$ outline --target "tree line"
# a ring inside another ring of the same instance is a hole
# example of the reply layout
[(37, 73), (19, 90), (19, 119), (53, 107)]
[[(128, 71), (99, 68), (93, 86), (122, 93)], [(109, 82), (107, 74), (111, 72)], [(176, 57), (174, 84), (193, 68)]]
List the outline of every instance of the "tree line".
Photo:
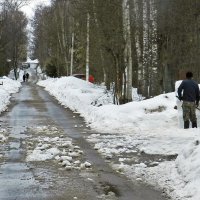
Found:
[(7, 75), (11, 69), (15, 71), (14, 72), (15, 78), (17, 78), (17, 70), (21, 62), (26, 60), (27, 54), (27, 33), (26, 29), (28, 21), (26, 17), (22, 11), (20, 11), (20, 8), (26, 4), (28, 2), (25, 0), (1, 0), (0, 3), (0, 76)]
[[(65, 76), (77, 73), (82, 73), (91, 74), (95, 77), (95, 81), (100, 83), (104, 82), (107, 88), (113, 90), (115, 103), (121, 104), (132, 100), (132, 87), (138, 88), (138, 93), (147, 98), (163, 93), (174, 91), (174, 84), (176, 80), (184, 78), (184, 73), (188, 70), (192, 70), (197, 81), (200, 81), (200, 2), (197, 0), (52, 0), (50, 6), (39, 6), (36, 10), (34, 19), (32, 20), (33, 34), (34, 35), (31, 48), (32, 58), (38, 58), (43, 69), (49, 76), (56, 77)], [(17, 33), (14, 28), (19, 29), (25, 26), (25, 21), (22, 16), (18, 19), (15, 17), (9, 17), (9, 11), (12, 16), (16, 13), (10, 9), (1, 5), (1, 17), (0, 23), (4, 24), (0, 29), (0, 46), (1, 66), (5, 66), (6, 59), (9, 58), (14, 62), (13, 55), (14, 50), (13, 45), (17, 42), (24, 40), (17, 48), (19, 52), (24, 52), (24, 47), (25, 35), (23, 31), (19, 33), (20, 40), (14, 38), (10, 32)], [(24, 22), (18, 27), (13, 20), (22, 20)], [(22, 53), (15, 57), (22, 59)]]

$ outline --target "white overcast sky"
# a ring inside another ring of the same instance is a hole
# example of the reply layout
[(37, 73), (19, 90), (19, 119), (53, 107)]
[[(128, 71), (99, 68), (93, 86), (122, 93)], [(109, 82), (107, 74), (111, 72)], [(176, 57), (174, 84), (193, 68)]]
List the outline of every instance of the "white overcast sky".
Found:
[(34, 10), (36, 6), (42, 4), (46, 5), (50, 5), (50, 0), (31, 0), (29, 4), (30, 5), (27, 5), (21, 8), (21, 9), (27, 16), (29, 18), (33, 17), (34, 13)]
[(51, 0), (30, 0), (30, 3), (27, 5), (21, 8), (21, 10), (25, 13), (29, 20), (27, 27), (28, 35), (29, 42), (28, 43), (28, 57), (30, 53), (29, 49), (30, 51), (30, 47), (33, 35), (32, 34), (32, 30), (31, 23), (30, 19), (34, 16), (34, 11), (37, 5), (50, 5)]

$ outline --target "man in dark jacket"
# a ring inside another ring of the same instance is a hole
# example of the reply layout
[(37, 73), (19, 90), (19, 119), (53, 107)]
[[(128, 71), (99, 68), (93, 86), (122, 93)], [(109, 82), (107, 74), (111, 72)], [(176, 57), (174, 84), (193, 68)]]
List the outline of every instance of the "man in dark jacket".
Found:
[(192, 123), (192, 128), (197, 128), (196, 108), (199, 104), (199, 99), (200, 93), (198, 84), (194, 81), (192, 80), (193, 74), (192, 72), (187, 72), (186, 75), (186, 80), (183, 80), (181, 84), (178, 89), (178, 94), (179, 100), (182, 100), (183, 102), (182, 107), (183, 111), (184, 129), (190, 128), (189, 127), (190, 120)]
[(29, 77), (29, 73), (26, 73), (26, 81), (28, 82)]

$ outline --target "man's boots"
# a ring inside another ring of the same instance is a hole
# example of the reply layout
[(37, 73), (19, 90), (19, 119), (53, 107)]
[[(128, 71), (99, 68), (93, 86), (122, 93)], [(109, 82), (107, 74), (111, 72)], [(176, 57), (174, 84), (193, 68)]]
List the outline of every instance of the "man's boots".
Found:
[(189, 121), (184, 121), (184, 129), (188, 129), (189, 127)]
[(197, 128), (197, 121), (193, 122), (192, 123), (192, 128)]

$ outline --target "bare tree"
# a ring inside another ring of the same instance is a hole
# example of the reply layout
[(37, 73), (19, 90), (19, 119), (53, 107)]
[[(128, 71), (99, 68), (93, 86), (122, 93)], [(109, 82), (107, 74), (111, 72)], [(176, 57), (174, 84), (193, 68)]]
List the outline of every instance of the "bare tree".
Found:
[(89, 54), (90, 56), (89, 52), (90, 40), (90, 36), (89, 38), (90, 34), (90, 15), (88, 12), (87, 17), (87, 39), (86, 54), (86, 81), (89, 81)]
[(148, 98), (160, 93), (173, 91), (175, 82), (181, 72), (189, 68), (193, 70), (196, 79), (200, 79), (200, 71), (199, 67), (200, 61), (200, 28), (200, 18), (199, 11), (200, 3), (196, 0), (154, 0), (117, 0), (113, 1), (103, 0), (54, 0), (50, 8), (45, 8), (38, 11), (37, 15), (41, 17), (36, 19), (35, 34), (35, 51), (44, 65), (52, 66), (51, 70), (55, 68), (55, 76), (72, 74), (72, 65), (74, 73), (87, 73), (87, 80), (90, 72), (94, 75), (97, 82), (105, 82), (107, 89), (113, 89), (115, 102), (120, 104), (132, 100), (132, 87), (137, 87), (139, 93)]
[(6, 62), (9, 60), (11, 61), (10, 65), (11, 64), (14, 70), (15, 78), (17, 78), (17, 69), (21, 61), (22, 62), (25, 58), (26, 60), (26, 53), (27, 37), (26, 30), (27, 20), (24, 14), (20, 11), (19, 10), (20, 7), (24, 5), (25, 2), (17, 1), (12, 0), (14, 1), (5, 1), (1, 2), (1, 9), (2, 25), (0, 29), (0, 44), (1, 54), (3, 58), (2, 60), (2, 64), (7, 67), (7, 68), (6, 72), (4, 69), (4, 73), (8, 73), (8, 67)]
[(129, 101), (128, 102), (132, 101), (132, 55), (131, 38), (131, 30), (130, 25), (131, 27), (130, 20), (130, 10), (129, 1), (127, 0), (123, 0), (123, 14), (124, 32), (125, 46), (124, 57), (126, 69), (126, 74), (125, 72), (126, 78), (125, 77), (126, 82), (125, 87), (126, 85), (125, 96), (125, 101)]

